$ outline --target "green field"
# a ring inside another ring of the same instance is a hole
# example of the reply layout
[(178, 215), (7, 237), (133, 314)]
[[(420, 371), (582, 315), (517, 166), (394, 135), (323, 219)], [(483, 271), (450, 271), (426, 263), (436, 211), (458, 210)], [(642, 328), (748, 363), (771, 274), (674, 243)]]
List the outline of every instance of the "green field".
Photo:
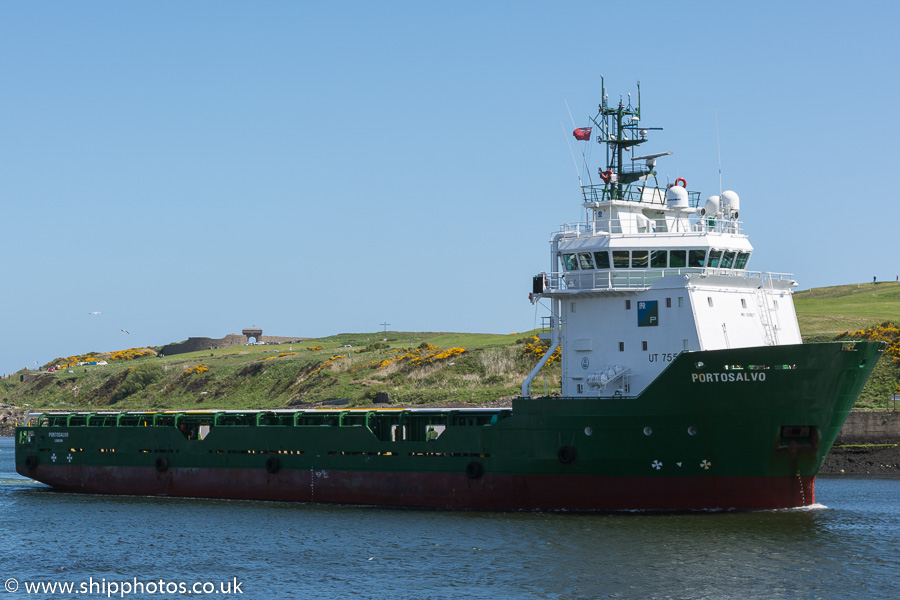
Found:
[(813, 289), (796, 292), (794, 298), (800, 329), (805, 339), (821, 336), (834, 336), (842, 332), (863, 329), (875, 324), (887, 321), (900, 322), (900, 283), (894, 282), (866, 283)]
[[(537, 355), (526, 348), (534, 332), (503, 334), (379, 332), (337, 335), (290, 344), (234, 347), (161, 357), (151, 356), (53, 372), (21, 371), (0, 382), (0, 396), (5, 404), (50, 409), (84, 408), (112, 410), (159, 409), (218, 409), (300, 407), (336, 401), (353, 406), (367, 406), (376, 402), (409, 405), (434, 404), (492, 404), (518, 395), (522, 381), (537, 361)], [(795, 293), (795, 303), (804, 341), (830, 341), (842, 332), (859, 330), (888, 321), (900, 322), (900, 282), (818, 288)], [(900, 364), (886, 356), (879, 361), (856, 406), (864, 408), (884, 408), (891, 393), (900, 385)], [(559, 363), (547, 365), (532, 385), (535, 393), (559, 393)]]

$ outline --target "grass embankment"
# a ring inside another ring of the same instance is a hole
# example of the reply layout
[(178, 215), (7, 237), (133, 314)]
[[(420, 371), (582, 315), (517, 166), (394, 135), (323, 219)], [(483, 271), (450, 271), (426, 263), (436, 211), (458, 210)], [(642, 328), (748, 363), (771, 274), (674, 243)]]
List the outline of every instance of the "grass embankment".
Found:
[[(234, 347), (161, 357), (147, 356), (49, 373), (21, 371), (0, 383), (0, 393), (7, 404), (48, 409), (83, 408), (114, 410), (136, 409), (273, 408), (308, 405), (341, 398), (354, 407), (381, 402), (409, 404), (455, 403), (486, 404), (519, 394), (521, 383), (542, 353), (528, 334), (387, 333), (343, 334), (291, 344)], [(548, 393), (559, 392), (559, 364), (545, 366)], [(544, 377), (535, 382), (535, 390), (544, 391)]]
[[(243, 346), (163, 357), (139, 356), (125, 350), (96, 357), (110, 361), (108, 365), (84, 366), (50, 373), (20, 372), (0, 382), (0, 398), (7, 404), (47, 409), (206, 409), (272, 408), (309, 405), (336, 399), (346, 400), (351, 406), (365, 406), (388, 399), (389, 403), (408, 404), (458, 403), (481, 405), (518, 395), (521, 383), (541, 355), (540, 349), (528, 345), (532, 334), (495, 335), (491, 334), (378, 332), (363, 334), (344, 334), (275, 346)], [(900, 283), (891, 282), (820, 288), (795, 293), (795, 303), (804, 341), (881, 339), (900, 345), (900, 329), (885, 322), (900, 323)], [(857, 404), (857, 408), (886, 408), (888, 398), (900, 383), (900, 362), (887, 355), (879, 361)], [(546, 366), (532, 386), (537, 393), (559, 393), (559, 362)]]
[(813, 340), (832, 339), (842, 332), (861, 330), (886, 321), (900, 322), (900, 283), (894, 282), (865, 283), (813, 289), (795, 292), (794, 299), (800, 328), (805, 340)]

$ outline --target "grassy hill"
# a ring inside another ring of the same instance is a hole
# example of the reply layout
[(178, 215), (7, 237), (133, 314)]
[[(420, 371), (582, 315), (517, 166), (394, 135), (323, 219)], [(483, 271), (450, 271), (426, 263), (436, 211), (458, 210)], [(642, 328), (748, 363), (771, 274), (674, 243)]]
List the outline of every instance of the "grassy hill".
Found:
[(887, 321), (900, 322), (900, 283), (894, 282), (865, 283), (813, 289), (795, 292), (794, 299), (801, 331), (805, 339), (819, 339), (824, 336), (830, 339), (842, 332), (864, 329), (872, 325)]
[[(7, 404), (49, 409), (82, 408), (111, 410), (138, 409), (272, 408), (310, 405), (335, 401), (356, 406), (378, 404), (490, 404), (518, 395), (522, 381), (542, 353), (533, 343), (532, 332), (504, 335), (495, 334), (378, 332), (362, 334), (344, 334), (274, 346), (243, 346), (162, 357), (126, 351), (94, 355), (93, 360), (106, 360), (109, 364), (77, 367), (54, 372), (21, 371), (0, 382), (0, 398)], [(801, 331), (806, 341), (832, 340), (846, 330), (853, 333), (840, 339), (862, 338), (856, 332), (890, 320), (900, 324), (900, 283), (891, 282), (820, 288), (795, 293), (795, 300)], [(884, 408), (889, 395), (900, 383), (900, 363), (884, 356), (861, 395), (857, 407)], [(559, 393), (559, 362), (547, 365), (533, 385), (535, 392)], [(881, 328), (864, 334), (882, 336), (896, 328)], [(71, 356), (46, 365), (75, 362)]]
[[(542, 352), (533, 346), (530, 334), (379, 333), (343, 334), (291, 344), (243, 346), (160, 357), (153, 355), (121, 360), (108, 360), (109, 364), (75, 367), (50, 373), (21, 371), (6, 380), (0, 380), (0, 393), (7, 404), (47, 408), (96, 407), (103, 409), (137, 409), (272, 408), (307, 405), (337, 400), (352, 405), (367, 405), (377, 402), (411, 404), (454, 403), (486, 404), (519, 394), (521, 383)], [(559, 392), (559, 363), (547, 370), (547, 393)], [(112, 357), (100, 354), (89, 358), (99, 360)], [(534, 386), (544, 392), (543, 379)], [(61, 359), (50, 364), (74, 361)]]

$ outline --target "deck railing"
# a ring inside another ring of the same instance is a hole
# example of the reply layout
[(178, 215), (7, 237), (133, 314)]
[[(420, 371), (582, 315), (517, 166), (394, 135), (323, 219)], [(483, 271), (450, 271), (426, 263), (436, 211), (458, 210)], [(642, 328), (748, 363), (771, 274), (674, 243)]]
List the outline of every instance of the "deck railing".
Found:
[[(624, 190), (620, 190), (622, 197), (617, 199), (639, 203), (664, 203), (666, 189), (648, 186), (644, 187), (630, 186)], [(585, 202), (601, 202), (611, 200), (608, 185), (603, 184), (581, 186)], [(689, 206), (695, 208), (699, 206), (700, 192), (688, 191)], [(626, 169), (625, 172), (637, 172), (641, 169)]]
[(683, 230), (670, 230), (666, 227), (662, 227), (656, 220), (649, 219), (645, 222), (629, 219), (598, 219), (593, 221), (566, 223), (560, 226), (560, 231), (571, 236), (589, 236), (601, 233), (614, 235), (618, 234), (637, 235), (651, 235), (655, 236), (663, 233), (675, 235), (695, 236), (710, 233), (718, 233), (743, 235), (742, 221), (728, 219), (708, 217), (700, 218), (693, 215), (687, 227)]
[(668, 268), (664, 269), (617, 269), (589, 272), (547, 273), (547, 292), (629, 289), (646, 289), (666, 276), (690, 274), (703, 277), (715, 275), (733, 277), (761, 279), (764, 287), (768, 281), (777, 280), (793, 281), (793, 274), (716, 268)]

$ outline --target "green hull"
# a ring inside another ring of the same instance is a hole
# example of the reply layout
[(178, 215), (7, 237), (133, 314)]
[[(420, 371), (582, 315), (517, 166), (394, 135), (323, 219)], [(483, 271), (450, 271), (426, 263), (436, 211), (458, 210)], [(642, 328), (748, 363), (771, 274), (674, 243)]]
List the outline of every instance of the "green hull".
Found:
[[(514, 400), (512, 410), (342, 410), (138, 413), (66, 413), (31, 415), (28, 425), (17, 428), (16, 471), (61, 490), (106, 493), (267, 499), (472, 509), (564, 509), (583, 510), (777, 508), (813, 504), (814, 478), (884, 347), (878, 342), (778, 346), (681, 353), (640, 396), (602, 399), (544, 398)], [(436, 440), (426, 441), (429, 425), (441, 432)]]

